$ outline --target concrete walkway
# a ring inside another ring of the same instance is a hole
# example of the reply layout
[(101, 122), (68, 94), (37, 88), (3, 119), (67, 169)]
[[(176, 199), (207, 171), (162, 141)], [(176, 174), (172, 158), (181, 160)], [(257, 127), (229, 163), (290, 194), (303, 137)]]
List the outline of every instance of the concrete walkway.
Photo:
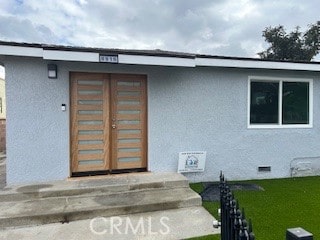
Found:
[(212, 227), (213, 218), (203, 207), (186, 208), (145, 213), (122, 216), (103, 218), (97, 218), (86, 220), (81, 220), (63, 224), (59, 223), (23, 228), (12, 229), (8, 229), (0, 231), (0, 239), (21, 240), (54, 240), (58, 239), (71, 240), (85, 240), (89, 239), (96, 240), (112, 239), (123, 240), (127, 239), (134, 240), (142, 239), (151, 240), (157, 239), (162, 240), (184, 239), (194, 237), (220, 233)]

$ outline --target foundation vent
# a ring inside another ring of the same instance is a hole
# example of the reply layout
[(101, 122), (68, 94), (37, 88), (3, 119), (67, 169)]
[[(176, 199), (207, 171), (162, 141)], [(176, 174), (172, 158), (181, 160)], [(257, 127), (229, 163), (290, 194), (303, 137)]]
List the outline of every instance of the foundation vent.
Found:
[(258, 168), (258, 172), (271, 172), (271, 166), (259, 166)]

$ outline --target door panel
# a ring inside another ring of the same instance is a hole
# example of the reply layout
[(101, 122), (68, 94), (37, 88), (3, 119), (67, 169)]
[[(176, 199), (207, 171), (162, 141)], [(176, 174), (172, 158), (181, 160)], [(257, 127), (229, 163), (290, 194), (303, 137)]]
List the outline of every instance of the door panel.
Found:
[(71, 157), (72, 161), (71, 168), (72, 173), (79, 172), (107, 170), (110, 168), (110, 134), (109, 130), (110, 120), (110, 108), (108, 76), (107, 74), (72, 73), (71, 76), (71, 131)]
[(79, 172), (115, 170), (138, 168), (146, 168), (147, 164), (147, 159), (146, 138), (147, 134), (146, 123), (146, 111), (147, 107), (146, 98), (146, 76), (142, 75), (112, 74), (82, 73), (71, 73), (71, 173)]
[(146, 76), (139, 75), (111, 74), (112, 104), (112, 141), (112, 163), (113, 169), (145, 168), (146, 168), (146, 87)]

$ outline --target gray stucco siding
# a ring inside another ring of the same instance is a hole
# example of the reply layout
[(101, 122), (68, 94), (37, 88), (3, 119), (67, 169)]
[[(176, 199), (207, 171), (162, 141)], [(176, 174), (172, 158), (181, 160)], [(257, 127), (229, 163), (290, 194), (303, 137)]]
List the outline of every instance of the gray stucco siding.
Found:
[[(223, 170), (229, 179), (274, 178), (290, 176), (290, 162), (296, 157), (319, 157), (320, 128), (319, 123), (319, 74), (310, 72), (241, 69), (204, 67), (190, 68), (126, 65), (73, 62), (58, 62), (58, 79), (54, 80), (47, 77), (47, 62), (40, 59), (5, 57), (7, 98), (7, 175), (9, 184), (64, 179), (69, 177), (69, 163), (70, 159), (69, 144), (69, 71), (93, 72), (136, 73), (148, 75), (148, 170), (158, 172), (177, 171), (179, 151), (200, 150), (207, 151), (206, 169), (204, 173), (186, 174), (191, 181), (209, 181), (218, 179), (219, 171)], [(247, 129), (248, 75), (279, 77), (313, 78), (313, 128), (297, 129)], [(271, 173), (258, 173), (257, 166), (271, 166)], [(67, 112), (61, 112), (61, 103), (67, 103)]]
[(7, 184), (13, 184), (27, 182), (40, 182), (50, 180), (64, 179), (68, 176), (69, 172), (69, 115), (60, 110), (61, 103), (69, 103), (69, 82), (65, 80), (55, 81), (48, 79), (46, 62), (40, 61), (33, 59), (15, 58), (11, 58), (5, 61), (6, 73), (7, 105), (8, 107), (7, 114), (8, 118), (7, 125)]

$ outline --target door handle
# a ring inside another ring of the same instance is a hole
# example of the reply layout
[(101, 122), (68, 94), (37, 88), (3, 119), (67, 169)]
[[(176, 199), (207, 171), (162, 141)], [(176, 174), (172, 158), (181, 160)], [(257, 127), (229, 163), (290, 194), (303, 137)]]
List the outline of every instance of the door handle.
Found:
[(113, 124), (111, 125), (114, 130), (116, 128), (116, 124)]

